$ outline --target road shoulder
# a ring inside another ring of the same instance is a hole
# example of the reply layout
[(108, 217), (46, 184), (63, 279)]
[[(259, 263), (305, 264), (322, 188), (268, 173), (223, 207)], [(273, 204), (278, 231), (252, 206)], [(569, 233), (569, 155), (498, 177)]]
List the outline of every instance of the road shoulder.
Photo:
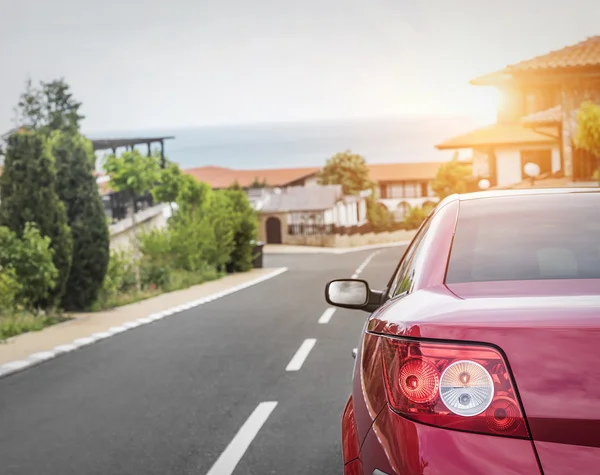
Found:
[(207, 282), (190, 288), (160, 295), (143, 301), (106, 311), (69, 315), (73, 318), (66, 322), (49, 327), (37, 332), (25, 333), (9, 339), (0, 345), (0, 377), (22, 369), (110, 336), (216, 299), (256, 284), (285, 272), (286, 268), (265, 268), (263, 269), (254, 269), (246, 273), (228, 275), (219, 280)]

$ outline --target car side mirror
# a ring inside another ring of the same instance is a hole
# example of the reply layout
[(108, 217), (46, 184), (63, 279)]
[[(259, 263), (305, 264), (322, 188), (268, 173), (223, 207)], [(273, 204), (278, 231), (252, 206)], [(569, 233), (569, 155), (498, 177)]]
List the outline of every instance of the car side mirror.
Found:
[(355, 279), (337, 279), (328, 283), (325, 290), (326, 301), (331, 305), (343, 308), (363, 310), (369, 312), (375, 311), (381, 304), (382, 297), (383, 293), (371, 290), (367, 282), (363, 280)]

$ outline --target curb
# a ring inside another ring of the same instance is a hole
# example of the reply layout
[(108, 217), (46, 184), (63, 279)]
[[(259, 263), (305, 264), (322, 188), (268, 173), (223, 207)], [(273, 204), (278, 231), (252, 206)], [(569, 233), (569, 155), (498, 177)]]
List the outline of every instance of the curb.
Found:
[[(305, 246), (309, 248), (304, 251), (287, 252), (285, 251), (271, 251), (264, 254), (265, 256), (272, 255), (304, 255), (309, 254), (313, 255), (324, 254), (331, 254), (336, 255), (345, 254), (367, 250), (404, 246), (410, 244), (410, 239), (405, 241), (400, 241), (389, 243), (385, 243), (345, 248), (333, 248), (321, 247)], [(300, 248), (304, 246), (296, 246)]]
[(203, 297), (194, 301), (187, 302), (166, 310), (148, 315), (148, 316), (113, 327), (104, 332), (98, 332), (86, 337), (79, 338), (67, 344), (59, 345), (48, 351), (39, 352), (30, 355), (25, 359), (13, 361), (0, 365), (0, 378), (10, 375), (59, 356), (68, 353), (126, 331), (143, 325), (148, 324), (183, 311), (196, 307), (242, 290), (270, 279), (282, 274), (288, 270), (285, 266), (270, 273), (247, 282), (213, 294)]

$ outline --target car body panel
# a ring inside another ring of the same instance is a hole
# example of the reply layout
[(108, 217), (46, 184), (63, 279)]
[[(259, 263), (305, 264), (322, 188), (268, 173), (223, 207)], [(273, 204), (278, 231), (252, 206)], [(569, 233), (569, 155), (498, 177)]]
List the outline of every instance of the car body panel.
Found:
[[(368, 318), (356, 359), (352, 396), (364, 472), (370, 475), (375, 468), (389, 474), (519, 474), (540, 473), (540, 463), (547, 475), (567, 475), (587, 472), (600, 464), (600, 350), (600, 279), (540, 280), (444, 284), (445, 277), (457, 220), (460, 216), (460, 201), (516, 195), (515, 193), (489, 192), (444, 199), (429, 218), (430, 231), (423, 241), (424, 252), (418, 253), (418, 267), (409, 293), (387, 301)], [(529, 440), (473, 434), (428, 426), (404, 419), (389, 408), (383, 380), (380, 349), (382, 336), (487, 344), (493, 345), (504, 355), (515, 384), (533, 440)], [(534, 190), (516, 194), (533, 195), (549, 193), (581, 193), (587, 190)]]
[(471, 475), (531, 475), (540, 474), (539, 468), (531, 441), (518, 439), (490, 436), (437, 428), (413, 422), (398, 415), (386, 407), (377, 418), (363, 445), (363, 470), (365, 474), (370, 474), (377, 469), (389, 475), (446, 475), (450, 474)]

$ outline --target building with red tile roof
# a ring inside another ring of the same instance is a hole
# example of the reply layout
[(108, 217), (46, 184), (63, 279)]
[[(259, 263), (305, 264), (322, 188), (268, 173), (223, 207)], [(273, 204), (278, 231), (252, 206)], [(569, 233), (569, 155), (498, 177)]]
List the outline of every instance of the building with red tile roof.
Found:
[[(409, 163), (368, 164), (370, 178), (376, 183), (376, 193), (379, 201), (395, 214), (397, 220), (402, 220), (409, 206), (421, 206), (425, 203), (437, 201), (430, 185), (442, 162), (415, 162)], [(237, 170), (215, 166), (206, 166), (184, 170), (185, 173), (207, 183), (214, 189), (226, 188), (236, 183), (245, 188), (250, 188), (254, 185), (259, 185), (271, 187), (315, 186), (319, 182), (317, 177), (320, 167), (247, 170)]]
[(581, 103), (588, 100), (600, 103), (600, 36), (594, 36), (576, 44), (507, 66), (501, 70), (473, 79), (471, 85), (496, 87), (502, 98), (497, 117), (497, 123), (447, 140), (435, 146), (439, 149), (471, 149), (473, 154), (473, 172), (479, 178), (486, 178), (495, 186), (505, 186), (525, 180), (524, 165), (529, 162), (535, 162), (540, 168), (540, 175), (566, 177), (568, 181), (585, 181), (591, 178), (596, 167), (596, 158), (575, 147), (576, 115)]

